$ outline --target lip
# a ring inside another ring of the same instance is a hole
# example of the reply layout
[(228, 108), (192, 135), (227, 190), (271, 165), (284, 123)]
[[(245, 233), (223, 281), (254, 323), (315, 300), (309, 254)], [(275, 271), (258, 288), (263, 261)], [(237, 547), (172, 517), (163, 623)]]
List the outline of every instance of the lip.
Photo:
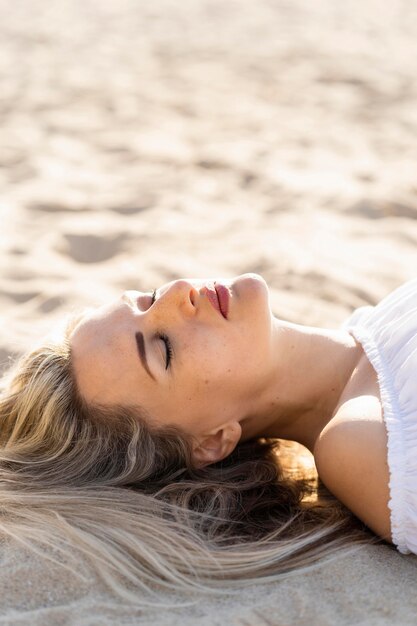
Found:
[(223, 317), (227, 319), (228, 304), (227, 303), (226, 298), (228, 298), (228, 294), (222, 294), (220, 297), (220, 293), (223, 290), (219, 288), (221, 287), (226, 288), (221, 285), (215, 282), (213, 286), (204, 286), (202, 291), (207, 297), (210, 303)]
[(227, 319), (228, 317), (230, 294), (229, 289), (224, 285), (220, 283), (216, 282), (214, 284), (221, 312), (224, 318)]

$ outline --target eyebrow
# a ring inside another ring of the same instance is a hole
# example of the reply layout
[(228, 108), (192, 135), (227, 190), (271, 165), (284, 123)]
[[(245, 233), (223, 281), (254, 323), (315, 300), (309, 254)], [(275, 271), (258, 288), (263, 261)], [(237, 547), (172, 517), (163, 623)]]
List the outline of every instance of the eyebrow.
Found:
[(138, 331), (135, 334), (136, 343), (140, 359), (144, 368), (150, 377), (154, 380), (156, 380), (154, 376), (150, 370), (149, 367), (146, 356), (146, 351), (145, 347), (144, 336), (142, 332)]

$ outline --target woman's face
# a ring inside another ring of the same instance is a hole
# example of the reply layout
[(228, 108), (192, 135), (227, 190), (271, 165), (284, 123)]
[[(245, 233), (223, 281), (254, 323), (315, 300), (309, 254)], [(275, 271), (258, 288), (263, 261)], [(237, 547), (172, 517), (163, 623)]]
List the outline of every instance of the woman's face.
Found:
[[(233, 279), (208, 280), (194, 279), (183, 279), (170, 282), (157, 289), (156, 298), (152, 303), (152, 294), (138, 291), (126, 291), (119, 299), (88, 314), (75, 329), (70, 337), (76, 378), (82, 395), (88, 401), (108, 405), (115, 404), (143, 406), (157, 426), (176, 425), (195, 437), (229, 420), (241, 420), (250, 412), (263, 383), (273, 356), (271, 336), (272, 322), (267, 284), (258, 274), (245, 274)], [(220, 294), (220, 306), (228, 311), (218, 309), (216, 291)], [(222, 296), (226, 291), (230, 295), (222, 301)], [(169, 349), (173, 353), (169, 360)]]

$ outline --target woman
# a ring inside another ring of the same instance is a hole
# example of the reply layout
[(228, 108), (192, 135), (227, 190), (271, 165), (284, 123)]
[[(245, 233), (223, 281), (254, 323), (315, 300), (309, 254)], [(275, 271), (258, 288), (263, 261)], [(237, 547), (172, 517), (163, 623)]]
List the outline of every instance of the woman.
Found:
[[(121, 586), (118, 576), (150, 589), (157, 583), (171, 589), (216, 589), (228, 579), (227, 587), (263, 580), (275, 580), (291, 571), (306, 570), (317, 562), (343, 554), (364, 543), (392, 542), (402, 553), (417, 552), (417, 490), (412, 483), (417, 471), (417, 455), (412, 453), (412, 435), (417, 407), (411, 375), (417, 368), (417, 280), (406, 283), (377, 305), (358, 308), (340, 330), (328, 330), (289, 323), (272, 316), (266, 282), (257, 274), (245, 274), (233, 280), (176, 280), (151, 293), (128, 291), (110, 305), (86, 311), (71, 320), (61, 341), (48, 341), (21, 359), (3, 380), (0, 407), (1, 430), (0, 477), (4, 533), (30, 543), (53, 545), (67, 556), (75, 546), (89, 556), (107, 582), (122, 596), (135, 598)], [(318, 474), (330, 492), (317, 493), (314, 477), (293, 472), (283, 444), (275, 439), (299, 442), (313, 452)]]

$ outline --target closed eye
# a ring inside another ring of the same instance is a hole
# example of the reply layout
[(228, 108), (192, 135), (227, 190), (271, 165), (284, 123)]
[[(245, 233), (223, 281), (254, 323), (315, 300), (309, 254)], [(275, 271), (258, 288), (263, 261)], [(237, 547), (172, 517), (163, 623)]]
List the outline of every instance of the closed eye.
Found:
[(163, 333), (157, 333), (157, 337), (163, 341), (165, 345), (166, 355), (166, 365), (165, 369), (168, 369), (174, 356), (172, 347), (169, 338)]
[[(166, 365), (165, 369), (169, 368), (174, 356), (174, 352), (169, 338), (165, 333), (159, 332), (156, 335), (158, 339), (164, 342), (165, 346), (166, 356)], [(151, 305), (155, 303), (157, 293), (157, 289), (154, 289), (152, 293), (151, 300)]]

